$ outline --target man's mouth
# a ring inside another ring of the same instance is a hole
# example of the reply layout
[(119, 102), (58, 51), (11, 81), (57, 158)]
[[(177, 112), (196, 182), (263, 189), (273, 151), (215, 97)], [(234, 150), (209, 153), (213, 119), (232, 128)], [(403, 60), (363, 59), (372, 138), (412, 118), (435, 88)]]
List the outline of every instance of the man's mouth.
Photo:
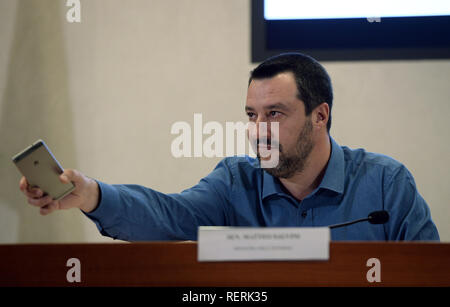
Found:
[(271, 150), (271, 144), (258, 144), (258, 150)]
[(281, 148), (278, 142), (277, 141), (273, 141), (269, 140), (259, 141), (257, 143), (257, 154), (260, 159), (265, 160), (269, 160), (274, 154), (278, 155), (281, 150)]

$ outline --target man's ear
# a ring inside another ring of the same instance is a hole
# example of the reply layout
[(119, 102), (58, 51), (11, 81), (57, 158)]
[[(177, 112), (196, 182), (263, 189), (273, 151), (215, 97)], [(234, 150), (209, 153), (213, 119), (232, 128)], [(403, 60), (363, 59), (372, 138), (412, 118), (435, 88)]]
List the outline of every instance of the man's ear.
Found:
[(329, 118), (329, 111), (330, 111), (328, 103), (324, 102), (323, 103), (319, 105), (314, 109), (313, 114), (313, 125), (317, 127), (322, 127), (323, 125), (326, 129)]

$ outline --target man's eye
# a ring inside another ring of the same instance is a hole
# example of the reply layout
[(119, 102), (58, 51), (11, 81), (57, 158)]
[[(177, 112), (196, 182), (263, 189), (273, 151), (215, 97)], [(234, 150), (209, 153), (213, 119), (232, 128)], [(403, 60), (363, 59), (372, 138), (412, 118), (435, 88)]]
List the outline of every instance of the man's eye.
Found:
[(280, 114), (280, 112), (276, 111), (270, 111), (270, 116), (274, 117)]
[(248, 111), (247, 116), (251, 119), (255, 117), (255, 113), (249, 112)]

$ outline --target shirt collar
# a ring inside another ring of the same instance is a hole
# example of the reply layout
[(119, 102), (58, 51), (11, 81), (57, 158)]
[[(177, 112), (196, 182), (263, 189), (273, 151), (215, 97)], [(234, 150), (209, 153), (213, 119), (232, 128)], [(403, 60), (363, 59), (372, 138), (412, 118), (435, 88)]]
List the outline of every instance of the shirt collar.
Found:
[(330, 136), (331, 148), (331, 155), (327, 167), (325, 174), (319, 187), (337, 192), (337, 193), (342, 194), (344, 190), (345, 176), (345, 167), (344, 154), (342, 149)]
[[(317, 191), (321, 188), (331, 190), (337, 193), (342, 194), (344, 190), (345, 173), (344, 172), (345, 165), (344, 158), (344, 154), (342, 148), (336, 143), (332, 137), (330, 137), (331, 149), (331, 155), (323, 178), (319, 186), (315, 191)], [(265, 171), (263, 171), (263, 184), (262, 197), (263, 199), (269, 196), (279, 194), (286, 194), (279, 179), (271, 175)]]

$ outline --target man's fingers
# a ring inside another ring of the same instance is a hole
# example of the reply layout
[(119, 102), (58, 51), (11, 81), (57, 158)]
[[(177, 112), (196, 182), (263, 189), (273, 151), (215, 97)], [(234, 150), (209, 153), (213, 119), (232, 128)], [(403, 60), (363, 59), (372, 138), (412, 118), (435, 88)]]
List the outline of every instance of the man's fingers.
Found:
[(33, 188), (30, 190), (25, 190), (25, 195), (29, 198), (39, 199), (40, 198), (43, 196), (44, 196), (44, 192), (41, 189), (37, 188)]
[(53, 198), (52, 200), (51, 196), (47, 195), (47, 196), (39, 198), (33, 198), (28, 197), (28, 200), (27, 198), (29, 204), (38, 207), (43, 207), (53, 202)]
[(23, 177), (20, 179), (19, 186), (20, 190), (29, 198), (39, 198), (43, 196), (44, 194), (44, 192), (40, 189), (37, 187), (31, 187), (28, 183), (25, 177)]
[(54, 211), (58, 209), (58, 205), (56, 201), (54, 201), (40, 208), (40, 214), (43, 215), (47, 215)]
[(36, 187), (29, 190), (25, 190), (24, 193), (28, 198), (33, 198), (37, 199), (42, 197), (44, 196), (44, 192), (40, 189)]
[(19, 182), (19, 186), (20, 190), (22, 190), (24, 193), (27, 189), (28, 183), (25, 177), (23, 176), (22, 176)]
[[(80, 200), (80, 196), (75, 194), (66, 195), (64, 207), (61, 202), (53, 199), (37, 186), (31, 186), (25, 177), (22, 177), (19, 182), (19, 189), (26, 195), (28, 203), (33, 206), (40, 208), (40, 214), (45, 215), (49, 214), (56, 210), (78, 207), (83, 200)], [(59, 177), (60, 181), (66, 184), (71, 182), (74, 183), (77, 188), (82, 190), (86, 185), (86, 177), (75, 169), (66, 169)], [(79, 198), (74, 198), (73, 196), (77, 196)]]
[(66, 183), (74, 182), (76, 184), (80, 182), (80, 180), (82, 180), (81, 174), (77, 171), (73, 169), (65, 169), (61, 175), (59, 177), (61, 181), (61, 182)]
[(64, 173), (59, 176), (61, 182), (65, 184), (69, 183), (70, 181), (70, 180), (66, 174)]

